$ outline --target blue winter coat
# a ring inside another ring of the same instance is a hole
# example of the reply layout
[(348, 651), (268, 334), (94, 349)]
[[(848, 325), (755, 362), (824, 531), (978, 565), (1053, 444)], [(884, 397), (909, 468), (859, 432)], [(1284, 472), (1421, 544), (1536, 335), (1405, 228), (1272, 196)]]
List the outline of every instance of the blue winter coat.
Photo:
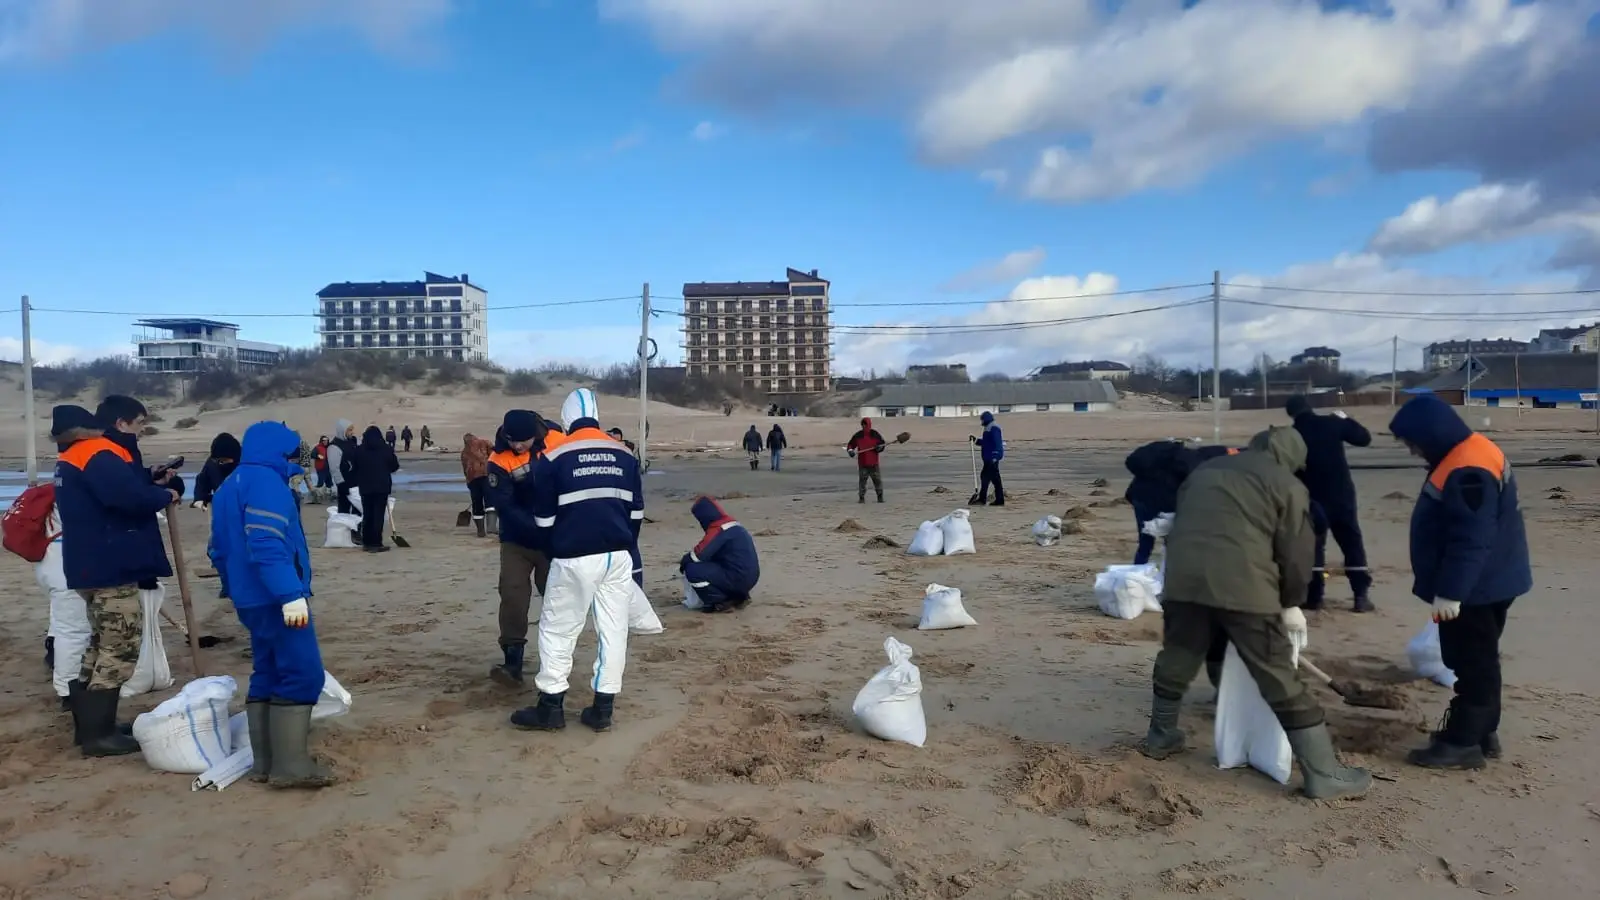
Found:
[(597, 420), (581, 417), (569, 423), (572, 427), (561, 443), (546, 450), (533, 464), (533, 524), (545, 535), (551, 559), (573, 559), (605, 553), (630, 552), (636, 545), (644, 514), (643, 484), (637, 458), (599, 428)]
[(986, 462), (999, 462), (1004, 459), (1005, 449), (1002, 432), (999, 426), (994, 424), (992, 418), (986, 422), (980, 438), (980, 448), (982, 460)]
[(236, 609), (278, 606), (312, 596), (310, 555), (294, 494), (288, 483), (300, 445), (300, 437), (283, 423), (266, 421), (251, 425), (244, 434), (239, 465), (213, 496), (211, 519), (211, 548), (219, 570), (223, 573)]
[(1410, 554), (1414, 577), (1413, 593), (1426, 602), (1441, 599), (1476, 605), (1512, 600), (1528, 592), (1532, 586), (1531, 562), (1513, 471), (1499, 448), (1490, 440), (1471, 431), (1451, 407), (1432, 395), (1421, 395), (1403, 405), (1389, 425), (1394, 436), (1418, 449), (1426, 460), (1430, 471), (1415, 506), (1410, 527)]
[(173, 501), (167, 488), (153, 484), (139, 457), (127, 449), (126, 443), (99, 433), (96, 423), (86, 413), (84, 423), (70, 430), (71, 441), (62, 447), (55, 469), (56, 501), (63, 529), (62, 561), (66, 585), (74, 591), (153, 583), (156, 578), (172, 576), (157, 514)]
[(693, 505), (692, 512), (705, 531), (701, 541), (682, 558), (680, 567), (690, 582), (696, 584), (708, 584), (729, 597), (747, 597), (759, 581), (760, 571), (757, 549), (750, 533), (739, 523), (726, 513), (717, 501), (709, 497), (701, 497)]

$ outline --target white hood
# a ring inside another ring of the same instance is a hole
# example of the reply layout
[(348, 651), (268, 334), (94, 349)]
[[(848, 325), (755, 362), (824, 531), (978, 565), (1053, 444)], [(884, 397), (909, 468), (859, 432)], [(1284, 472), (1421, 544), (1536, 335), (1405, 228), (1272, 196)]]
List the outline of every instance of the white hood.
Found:
[(587, 388), (580, 388), (571, 392), (563, 403), (560, 413), (563, 429), (570, 432), (574, 421), (584, 418), (598, 420), (598, 405), (593, 391)]

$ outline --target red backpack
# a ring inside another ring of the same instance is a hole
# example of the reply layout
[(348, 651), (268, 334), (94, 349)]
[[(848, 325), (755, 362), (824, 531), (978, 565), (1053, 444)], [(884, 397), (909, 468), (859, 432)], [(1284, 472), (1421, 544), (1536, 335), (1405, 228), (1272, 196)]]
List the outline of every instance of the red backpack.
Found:
[(55, 486), (53, 482), (47, 482), (27, 488), (19, 495), (0, 520), (0, 533), (3, 537), (3, 548), (32, 563), (42, 562), (51, 542), (60, 535), (49, 533), (49, 522), (55, 502)]

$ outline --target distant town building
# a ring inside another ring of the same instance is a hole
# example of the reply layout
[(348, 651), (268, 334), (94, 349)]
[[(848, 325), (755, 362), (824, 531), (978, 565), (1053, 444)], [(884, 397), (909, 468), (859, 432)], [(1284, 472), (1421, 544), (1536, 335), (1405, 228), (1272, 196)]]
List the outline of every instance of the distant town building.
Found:
[(134, 326), (141, 330), (133, 337), (139, 367), (145, 372), (165, 374), (194, 374), (206, 370), (228, 368), (247, 372), (268, 370), (281, 362), (284, 348), (273, 344), (238, 339), (239, 326), (232, 323), (199, 318), (157, 318), (137, 321)]
[(1042, 412), (1099, 412), (1114, 409), (1118, 399), (1117, 389), (1108, 379), (1085, 379), (1036, 382), (987, 382), (972, 384), (914, 384), (885, 386), (881, 393), (859, 409), (862, 417), (975, 417), (986, 411), (1001, 415)]
[(471, 283), (467, 274), (451, 277), (425, 272), (424, 280), (404, 282), (334, 282), (318, 292), (318, 318), (323, 350), (363, 350), (412, 357), (448, 358), (463, 361), (485, 361), (488, 354), (487, 291)]
[(771, 394), (815, 394), (830, 390), (832, 323), (829, 281), (819, 276), (817, 270), (803, 271), (789, 267), (784, 281), (756, 282), (704, 282), (684, 284), (683, 344), (689, 377), (739, 377), (747, 386)]
[(1033, 374), (1032, 379), (1038, 381), (1081, 380), (1096, 380), (1119, 381), (1126, 380), (1131, 373), (1131, 367), (1123, 363), (1107, 360), (1091, 360), (1079, 362), (1065, 362), (1041, 367)]
[(1465, 364), (1469, 353), (1476, 355), (1528, 353), (1530, 345), (1526, 342), (1502, 338), (1486, 340), (1462, 340), (1437, 342), (1427, 345), (1423, 351), (1423, 371), (1441, 371), (1458, 369)]
[(1478, 342), (1474, 342), (1470, 386), (1466, 365), (1445, 372), (1421, 386), (1407, 390), (1407, 394), (1431, 393), (1454, 405), (1556, 409), (1593, 409), (1596, 404), (1596, 380), (1597, 362), (1595, 353), (1542, 353), (1501, 355), (1477, 353)]
[(1307, 348), (1300, 353), (1292, 356), (1289, 362), (1289, 366), (1314, 366), (1326, 369), (1332, 372), (1338, 372), (1340, 367), (1341, 352), (1335, 349), (1321, 346)]
[(1573, 327), (1546, 329), (1541, 329), (1529, 348), (1531, 353), (1551, 353), (1592, 352), (1600, 348), (1600, 325), (1584, 325)]
[(912, 365), (906, 369), (906, 380), (911, 383), (962, 383), (970, 381), (967, 366), (963, 363)]

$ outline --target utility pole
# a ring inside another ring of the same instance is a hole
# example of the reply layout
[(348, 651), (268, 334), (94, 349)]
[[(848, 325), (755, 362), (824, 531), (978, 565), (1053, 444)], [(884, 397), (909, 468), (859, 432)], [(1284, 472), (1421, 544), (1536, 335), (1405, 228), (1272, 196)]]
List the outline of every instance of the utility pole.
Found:
[(651, 315), (650, 284), (646, 281), (642, 288), (642, 306), (641, 333), (638, 349), (639, 366), (640, 420), (637, 445), (641, 471), (647, 470), (648, 394), (648, 370), (650, 359), (650, 349), (649, 326)]
[(1220, 445), (1222, 432), (1220, 400), (1220, 317), (1221, 291), (1220, 270), (1214, 270), (1213, 287), (1213, 343), (1212, 402), (1214, 442)]
[(1267, 354), (1263, 353), (1260, 362), (1261, 381), (1262, 411), (1268, 410), (1270, 404), (1267, 372), (1268, 360)]
[(1463, 415), (1470, 410), (1465, 409), (1471, 405), (1471, 387), (1473, 372), (1473, 363), (1472, 342), (1469, 338), (1466, 343), (1466, 361), (1465, 368), (1466, 376), (1464, 388), (1464, 392)]
[(27, 482), (30, 487), (38, 484), (38, 463), (36, 441), (36, 419), (33, 377), (33, 359), (31, 347), (31, 330), (30, 299), (28, 295), (23, 295), (21, 299), (21, 321), (23, 364), (23, 389), (24, 393), (26, 438), (25, 467)]
[(1396, 407), (1397, 378), (1398, 335), (1392, 336), (1391, 371), (1390, 404), (1391, 408)]
[[(1597, 369), (1596, 372), (1596, 398), (1595, 402), (1596, 420), (1596, 433), (1600, 435), (1600, 343), (1597, 343), (1596, 348)], [(24, 301), (24, 309), (26, 309), (26, 301)], [(1597, 333), (1591, 331), (1591, 335)]]

